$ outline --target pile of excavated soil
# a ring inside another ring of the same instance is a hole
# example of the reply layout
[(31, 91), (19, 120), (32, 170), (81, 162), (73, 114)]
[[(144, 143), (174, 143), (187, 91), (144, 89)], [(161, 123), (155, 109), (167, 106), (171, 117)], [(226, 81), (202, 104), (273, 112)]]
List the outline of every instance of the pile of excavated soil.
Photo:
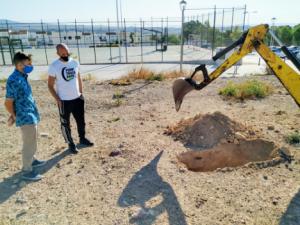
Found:
[(180, 121), (177, 125), (168, 128), (166, 134), (172, 135), (176, 140), (180, 140), (187, 147), (192, 149), (177, 156), (178, 160), (186, 165), (189, 170), (205, 172), (215, 170), (219, 168), (236, 167), (247, 164), (256, 163), (265, 167), (275, 165), (286, 160), (284, 157), (290, 158), (290, 153), (288, 149), (279, 148), (275, 143), (262, 139), (254, 137), (254, 132), (241, 124), (232, 120), (228, 117), (219, 112), (212, 113), (214, 114), (198, 115), (193, 118)]
[(183, 143), (188, 147), (198, 149), (202, 149), (209, 148), (214, 146), (220, 142), (225, 143), (232, 143), (235, 139), (246, 138), (255, 134), (252, 130), (248, 129), (243, 125), (237, 122), (232, 120), (225, 115), (219, 112), (214, 112), (216, 113), (203, 115), (199, 114), (192, 118), (186, 119), (181, 121), (177, 124), (173, 126), (168, 127), (166, 134), (171, 135), (175, 140), (179, 140)]

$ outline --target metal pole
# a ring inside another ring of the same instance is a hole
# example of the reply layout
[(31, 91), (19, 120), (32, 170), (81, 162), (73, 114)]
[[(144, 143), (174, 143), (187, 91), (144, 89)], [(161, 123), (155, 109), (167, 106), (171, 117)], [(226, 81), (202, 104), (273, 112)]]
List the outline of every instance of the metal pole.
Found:
[(0, 48), (3, 62), (3, 65), (6, 65), (4, 54), (2, 43), (1, 36), (0, 38)]
[(233, 30), (234, 14), (234, 8), (232, 8), (232, 15), (231, 28), (231, 34)]
[(8, 42), (9, 48), (11, 59), (12, 65), (13, 63), (13, 54), (10, 41), (10, 34), (9, 29), (8, 20), (6, 20), (6, 24), (8, 35)]
[(200, 29), (201, 36), (199, 37), (201, 37), (200, 41), (200, 45), (202, 46), (200, 46), (202, 49), (203, 43), (203, 34), (204, 20), (204, 14), (202, 14), (202, 18), (201, 31)]
[(161, 20), (161, 60), (163, 63), (163, 40), (164, 36), (163, 25), (163, 17)]
[(47, 65), (49, 64), (48, 61), (47, 52), (46, 48), (45, 35), (44, 34), (43, 23), (41, 19), (41, 23), (42, 33), (44, 46), (45, 54)]
[(95, 65), (97, 61), (96, 52), (96, 46), (95, 41), (94, 28), (93, 19), (91, 19), (91, 24), (92, 32), (93, 36), (92, 36), (94, 51), (94, 57)]
[(141, 25), (140, 30), (140, 40), (141, 54), (141, 63), (143, 63), (143, 29), (144, 25), (142, 20), (140, 20), (140, 27)]
[(207, 37), (206, 39), (207, 49), (208, 47), (209, 33), (209, 26), (210, 28), (209, 22), (210, 18), (210, 14), (209, 13), (207, 14), (208, 18), (207, 29)]
[(182, 74), (183, 70), (183, 60), (184, 44), (184, 36), (183, 38), (184, 32), (184, 12), (185, 8), (183, 6), (182, 11), (181, 26), (181, 44), (180, 59), (180, 71)]
[(247, 11), (246, 13), (246, 7), (247, 7), (245, 4), (244, 11), (243, 24), (243, 32), (245, 29), (245, 23), (246, 15)]
[(76, 43), (77, 47), (78, 57), (79, 63), (81, 63), (80, 57), (80, 53), (78, 40), (77, 23), (76, 18), (75, 21), (75, 27), (76, 39)]
[(125, 49), (126, 63), (128, 63), (128, 49), (126, 48), (128, 48), (127, 44), (128, 46), (127, 41), (127, 35), (126, 22), (124, 17), (124, 26), (125, 40)]
[(119, 7), (118, 0), (116, 0), (116, 5), (117, 21), (117, 27), (118, 33), (117, 38), (118, 38), (119, 54), (119, 62), (121, 62), (121, 48), (120, 33), (119, 18)]
[(108, 32), (109, 42), (110, 56), (110, 60), (112, 64), (112, 54), (111, 45), (110, 32), (110, 23), (108, 18)]
[(57, 20), (58, 26), (59, 37), (60, 43), (62, 43), (62, 41), (61, 32), (59, 19)]
[(224, 10), (223, 8), (222, 15), (222, 21), (221, 34), (221, 46), (223, 46), (223, 39), (224, 25)]
[(212, 42), (212, 58), (214, 54), (215, 42), (215, 31), (216, 17), (216, 5), (214, 8), (214, 18), (213, 27)]

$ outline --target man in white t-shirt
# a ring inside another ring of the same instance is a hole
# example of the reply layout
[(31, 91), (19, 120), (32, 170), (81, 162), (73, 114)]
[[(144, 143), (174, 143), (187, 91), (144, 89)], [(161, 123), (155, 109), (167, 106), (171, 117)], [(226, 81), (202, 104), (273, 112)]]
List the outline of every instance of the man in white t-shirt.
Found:
[[(88, 140), (85, 136), (84, 102), (84, 99), (82, 93), (82, 81), (80, 77), (79, 68), (79, 63), (70, 57), (70, 54), (68, 46), (62, 43), (56, 46), (57, 53), (60, 58), (56, 60), (49, 66), (48, 75), (48, 88), (51, 94), (56, 101), (59, 108), (61, 127), (62, 133), (65, 140), (68, 143), (70, 151), (73, 153), (78, 153), (76, 146), (73, 141), (71, 134), (70, 123), (70, 115), (72, 114), (77, 124), (77, 128), (80, 140), (80, 145), (86, 147), (93, 146), (93, 143)], [(54, 87), (56, 83), (56, 89)]]

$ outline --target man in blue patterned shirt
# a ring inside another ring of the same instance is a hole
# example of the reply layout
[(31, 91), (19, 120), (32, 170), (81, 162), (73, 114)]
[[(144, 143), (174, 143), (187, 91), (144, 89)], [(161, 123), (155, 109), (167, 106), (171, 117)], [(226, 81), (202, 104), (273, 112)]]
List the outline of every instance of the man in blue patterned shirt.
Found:
[(33, 70), (33, 66), (31, 64), (31, 56), (20, 52), (19, 52), (14, 55), (13, 62), (15, 66), (15, 70), (9, 77), (6, 84), (6, 93), (5, 106), (10, 115), (8, 122), (10, 126), (15, 122), (17, 127), (20, 127), (22, 135), (23, 143), (22, 153), (23, 169), (23, 176), (22, 174), (23, 179), (28, 180), (35, 181), (39, 180), (43, 177), (34, 170), (34, 169), (41, 166), (45, 164), (45, 161), (37, 160), (34, 156), (37, 149), (37, 125), (40, 120), (38, 110), (34, 99), (33, 99), (31, 87), (27, 79), (29, 73)]

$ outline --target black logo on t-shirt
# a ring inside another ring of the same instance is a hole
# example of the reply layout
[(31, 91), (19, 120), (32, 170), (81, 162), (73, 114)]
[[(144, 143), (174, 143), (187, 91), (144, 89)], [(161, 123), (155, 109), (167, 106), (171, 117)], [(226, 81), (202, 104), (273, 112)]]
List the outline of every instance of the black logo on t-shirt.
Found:
[(74, 68), (71, 68), (63, 67), (61, 72), (62, 74), (62, 76), (65, 81), (69, 81), (75, 78), (75, 75), (76, 73)]

